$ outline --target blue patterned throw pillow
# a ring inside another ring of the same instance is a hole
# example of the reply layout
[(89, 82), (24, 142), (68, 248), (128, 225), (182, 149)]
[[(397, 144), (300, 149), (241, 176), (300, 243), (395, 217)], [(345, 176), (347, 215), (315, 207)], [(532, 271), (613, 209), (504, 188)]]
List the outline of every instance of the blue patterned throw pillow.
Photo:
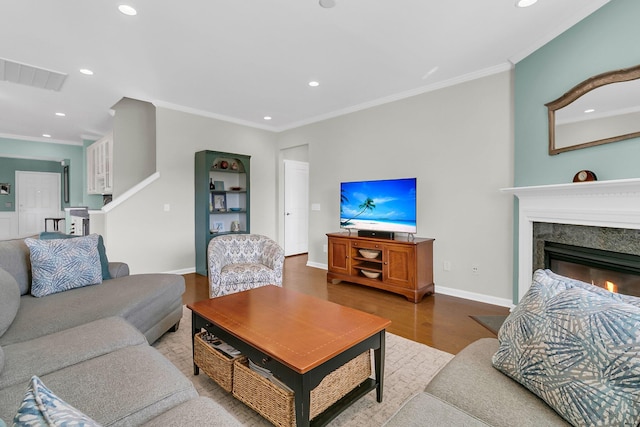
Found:
[[(100, 235), (98, 235), (98, 249), (100, 260), (102, 272), (102, 280), (110, 280), (111, 278), (109, 270), (109, 262), (106, 253), (106, 249), (104, 243), (103, 237)], [(41, 232), (39, 236), (40, 240), (62, 239), (77, 238), (82, 236), (64, 234), (57, 232)]]
[(97, 233), (92, 235), (71, 239), (42, 240), (27, 238), (25, 242), (30, 250), (32, 277), (31, 296), (40, 297), (84, 286), (102, 283), (101, 266), (97, 247), (99, 239)]
[(13, 420), (14, 426), (22, 427), (33, 426), (54, 426), (77, 427), (101, 427), (96, 422), (59, 398), (45, 386), (37, 376), (33, 376), (24, 398), (19, 409)]
[[(550, 285), (534, 280), (530, 289), (504, 323), (498, 334), (500, 346), (493, 358), (493, 366), (522, 384), (542, 399), (574, 426), (637, 426), (640, 421), (640, 308), (605, 294), (570, 283), (566, 287), (559, 283)], [(552, 279), (562, 281), (557, 276)]]

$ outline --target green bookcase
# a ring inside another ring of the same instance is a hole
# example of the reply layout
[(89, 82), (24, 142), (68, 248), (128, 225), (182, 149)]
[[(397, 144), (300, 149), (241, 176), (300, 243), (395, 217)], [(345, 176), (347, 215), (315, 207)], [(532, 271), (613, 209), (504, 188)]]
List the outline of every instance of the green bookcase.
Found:
[[(195, 237), (196, 273), (207, 276), (207, 250), (210, 240), (217, 235), (227, 234), (250, 233), (250, 156), (245, 155), (207, 150), (195, 153)], [(215, 188), (209, 188), (212, 183)]]

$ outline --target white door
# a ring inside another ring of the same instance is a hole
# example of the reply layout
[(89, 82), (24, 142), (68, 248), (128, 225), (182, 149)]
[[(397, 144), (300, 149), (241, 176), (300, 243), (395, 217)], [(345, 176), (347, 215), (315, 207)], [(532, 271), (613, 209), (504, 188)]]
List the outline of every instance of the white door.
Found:
[[(22, 237), (38, 234), (45, 229), (44, 218), (51, 217), (61, 217), (60, 199), (61, 197), (60, 188), (61, 175), (58, 173), (34, 172), (16, 171), (18, 214), (18, 223), (19, 235)], [(53, 231), (53, 224), (50, 220), (48, 229)], [(64, 223), (60, 223), (60, 228), (64, 227)]]
[(290, 160), (284, 160), (284, 206), (285, 210), (284, 227), (284, 246), (285, 256), (299, 254), (308, 252), (308, 204), (309, 164), (305, 162), (294, 161)]

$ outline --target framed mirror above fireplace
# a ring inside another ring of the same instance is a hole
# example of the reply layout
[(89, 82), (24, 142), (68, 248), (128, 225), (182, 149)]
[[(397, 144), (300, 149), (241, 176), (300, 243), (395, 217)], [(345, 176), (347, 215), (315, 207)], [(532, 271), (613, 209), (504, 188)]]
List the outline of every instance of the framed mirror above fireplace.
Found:
[(640, 65), (632, 67), (603, 73), (592, 77), (580, 83), (559, 98), (546, 104), (548, 109), (549, 141), (549, 156), (565, 152), (633, 138), (640, 137)]

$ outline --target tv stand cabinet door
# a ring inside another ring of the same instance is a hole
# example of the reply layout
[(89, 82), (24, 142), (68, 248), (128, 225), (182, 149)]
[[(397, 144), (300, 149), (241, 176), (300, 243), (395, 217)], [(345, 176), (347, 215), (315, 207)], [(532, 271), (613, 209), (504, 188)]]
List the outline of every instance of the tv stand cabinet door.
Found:
[(415, 289), (415, 274), (416, 270), (415, 249), (413, 246), (385, 244), (383, 248), (383, 281), (390, 285), (399, 286), (411, 289)]
[(328, 268), (329, 272), (349, 275), (351, 266), (350, 255), (350, 240), (342, 238), (329, 237), (328, 242)]

